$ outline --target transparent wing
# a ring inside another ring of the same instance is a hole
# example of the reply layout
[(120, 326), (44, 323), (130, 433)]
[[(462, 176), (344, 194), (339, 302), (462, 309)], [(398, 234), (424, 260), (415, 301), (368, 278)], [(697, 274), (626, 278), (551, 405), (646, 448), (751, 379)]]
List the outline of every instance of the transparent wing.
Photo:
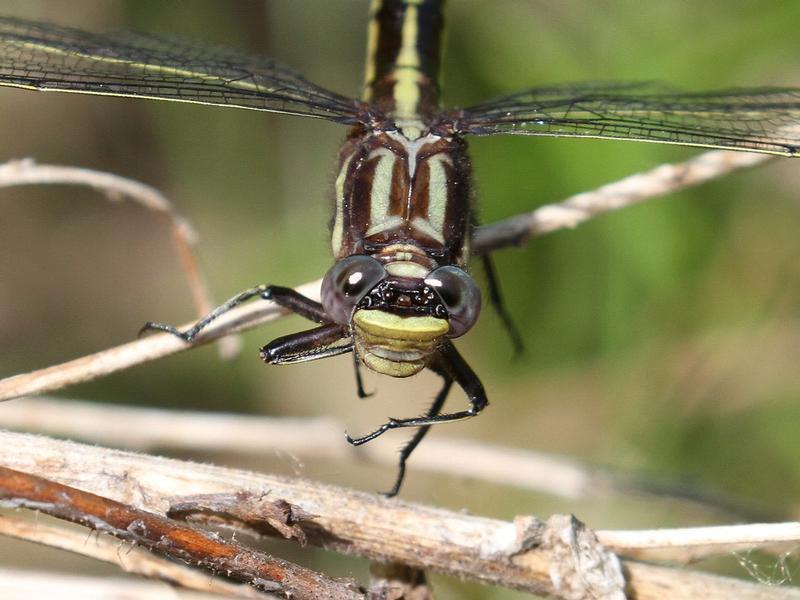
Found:
[(138, 97), (235, 107), (307, 116), (347, 123), (358, 122), (358, 102), (315, 85), (290, 68), (268, 58), (202, 44), (191, 40), (130, 33), (94, 34), (75, 29), (13, 18), (0, 18), (0, 85), (47, 91), (64, 91), (106, 95)]
[(494, 135), (499, 134), (603, 138), (654, 142), (713, 148), (735, 149), (791, 156), (800, 155), (800, 89), (780, 88), (734, 89), (710, 92), (688, 93), (671, 90), (665, 86), (651, 83), (584, 83), (533, 89), (502, 97), (451, 114), (460, 132), (478, 135)]

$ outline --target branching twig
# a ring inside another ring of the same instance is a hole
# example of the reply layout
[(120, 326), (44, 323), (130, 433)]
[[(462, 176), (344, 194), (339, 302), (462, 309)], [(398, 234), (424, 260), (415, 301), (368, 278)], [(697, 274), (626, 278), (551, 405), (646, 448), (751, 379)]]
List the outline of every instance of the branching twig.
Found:
[[(595, 598), (622, 598), (613, 558), (596, 541), (592, 533), (570, 519), (554, 518), (545, 523), (532, 518), (519, 518), (512, 523), (467, 515), (299, 480), (281, 478), (82, 445), (25, 434), (0, 432), (0, 464), (82, 489), (162, 515), (181, 497), (209, 494), (230, 496), (231, 492), (242, 492), (254, 499), (268, 495), (269, 501), (282, 500), (316, 516), (299, 524), (312, 544), (381, 561), (389, 561), (561, 598), (583, 597), (573, 586), (584, 586), (583, 594), (596, 593)], [(771, 588), (715, 576), (627, 561), (623, 563), (628, 594), (640, 600), (664, 600), (694, 598), (737, 600), (800, 598), (800, 589)]]
[[(236, 598), (265, 599), (264, 594), (247, 585), (230, 583), (202, 572), (159, 557), (148, 551), (129, 545), (122, 547), (122, 542), (102, 534), (87, 541), (87, 534), (62, 527), (58, 527), (45, 524), (40, 521), (33, 522), (25, 519), (0, 515), (0, 535), (28, 541), (63, 550), (112, 564), (126, 572), (176, 584), (184, 588), (207, 592), (220, 596)], [(1, 583), (0, 589), (4, 589)]]
[[(502, 247), (523, 244), (529, 237), (571, 227), (600, 214), (701, 183), (735, 170), (759, 164), (770, 158), (764, 155), (720, 151), (704, 153), (683, 163), (664, 165), (650, 171), (629, 177), (591, 192), (572, 197), (558, 204), (544, 206), (530, 213), (480, 228), (476, 231), (473, 247), (478, 254)], [(109, 349), (78, 359), (25, 374), (0, 380), (0, 401), (27, 395), (44, 393), (100, 377), (184, 350), (189, 347), (180, 340), (166, 334), (161, 334)], [(196, 340), (193, 345), (206, 343), (231, 333), (254, 327), (276, 316), (279, 311), (272, 303), (261, 302), (236, 308), (207, 329), (207, 333)], [(320, 282), (311, 282), (296, 288), (302, 293), (318, 299)]]
[(334, 580), (310, 570), (247, 548), (147, 511), (142, 510), (105, 497), (77, 489), (28, 473), (0, 466), (0, 504), (7, 507), (34, 509), (58, 518), (77, 523), (149, 549), (160, 554), (201, 567), (282, 597), (312, 600), (323, 597), (338, 600), (364, 598), (364, 594), (353, 584)]
[[(0, 464), (55, 480), (34, 485), (28, 474), (8, 474), (6, 495), (21, 505), (43, 504), (54, 513), (96, 526), (151, 547), (163, 545), (172, 533), (179, 530), (201, 546), (179, 546), (182, 551), (201, 550), (199, 555), (189, 554), (196, 564), (208, 558), (207, 550), (224, 542), (150, 513), (166, 513), (175, 495), (219, 494), (239, 490), (257, 498), (266, 493), (317, 517), (299, 527), (312, 543), (381, 561), (387, 560), (561, 598), (622, 598), (623, 590), (640, 600), (698, 597), (713, 599), (800, 598), (800, 592), (786, 588), (769, 588), (714, 576), (626, 561), (621, 572), (615, 557), (598, 544), (596, 535), (572, 519), (554, 518), (545, 523), (529, 517), (508, 523), (437, 510), (319, 485), (106, 450), (18, 434), (0, 433)], [(596, 215), (703, 182), (734, 170), (763, 162), (766, 157), (714, 151), (676, 165), (665, 165), (588, 193), (476, 230), (473, 247), (478, 253), (525, 242), (529, 237), (576, 225)], [(170, 335), (157, 335), (39, 371), (0, 380), (0, 400), (47, 391), (88, 380), (186, 349), (187, 345)], [(677, 534), (646, 532), (598, 532), (598, 536), (617, 551), (644, 557), (654, 547), (685, 559), (708, 551), (757, 546), (777, 539), (772, 529), (753, 534), (752, 530)], [(204, 343), (277, 317), (281, 311), (270, 303), (260, 302), (234, 310), (209, 329), (197, 342)], [(778, 525), (782, 541), (795, 541), (797, 524)], [(113, 500), (59, 487), (59, 483), (75, 485)], [(301, 287), (300, 292), (316, 297), (319, 281)], [(114, 176), (109, 176), (113, 192), (127, 195)], [(226, 560), (244, 556), (227, 554), (219, 548)], [(302, 571), (292, 571), (294, 577), (303, 578)], [(109, 191), (103, 184), (88, 184)], [(226, 568), (224, 563), (214, 562), (215, 567)], [(28, 496), (19, 492), (28, 485)]]
[[(32, 159), (10, 160), (0, 165), (0, 188), (28, 185), (69, 185), (91, 187), (113, 202), (127, 198), (139, 205), (162, 216), (168, 221), (182, 266), (187, 277), (198, 317), (205, 315), (215, 306), (193, 250), (199, 237), (186, 218), (180, 214), (166, 196), (154, 187), (114, 174), (83, 168), (69, 166), (38, 164)], [(232, 337), (222, 349), (223, 356), (229, 356), (237, 351), (238, 343)]]

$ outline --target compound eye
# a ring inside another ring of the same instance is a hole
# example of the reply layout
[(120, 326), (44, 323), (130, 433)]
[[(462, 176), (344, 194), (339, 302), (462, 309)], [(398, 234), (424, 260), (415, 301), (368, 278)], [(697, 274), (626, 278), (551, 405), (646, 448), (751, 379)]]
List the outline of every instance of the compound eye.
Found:
[(332, 266), (326, 274), (323, 280), (321, 290), (321, 300), (327, 314), (334, 321), (344, 325), (349, 323), (353, 310), (365, 295), (386, 276), (385, 268), (378, 260), (366, 255), (354, 255), (339, 261)]
[(452, 338), (459, 337), (468, 331), (475, 323), (480, 312), (481, 304), (481, 296), (480, 291), (472, 279), (462, 269), (452, 266), (444, 266), (432, 271), (424, 281), (436, 291), (449, 314), (450, 331), (447, 336)]

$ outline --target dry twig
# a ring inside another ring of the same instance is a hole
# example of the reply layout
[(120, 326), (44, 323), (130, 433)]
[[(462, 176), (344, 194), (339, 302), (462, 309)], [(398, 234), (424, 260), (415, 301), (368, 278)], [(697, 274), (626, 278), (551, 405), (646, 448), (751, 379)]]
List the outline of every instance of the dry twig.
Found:
[(647, 560), (666, 560), (687, 563), (709, 556), (725, 554), (739, 551), (769, 548), (780, 553), (800, 545), (800, 522), (785, 522), (685, 528), (622, 531), (597, 531), (598, 537), (606, 547), (626, 556)]
[[(786, 588), (767, 588), (724, 578), (625, 561), (621, 572), (616, 558), (599, 545), (594, 534), (571, 519), (553, 518), (547, 524), (530, 518), (508, 523), (450, 513), (328, 487), (106, 450), (4, 432), (0, 437), (0, 460), (9, 467), (25, 470), (154, 512), (166, 512), (170, 496), (229, 492), (232, 488), (258, 495), (266, 492), (317, 516), (300, 528), (312, 543), (377, 560), (386, 560), (563, 598), (623, 598), (623, 590), (640, 600), (694, 597), (715, 598), (800, 598), (800, 592)], [(594, 216), (708, 180), (768, 160), (761, 156), (715, 151), (676, 165), (665, 165), (596, 190), (478, 230), (473, 241), (477, 253), (526, 242), (529, 237), (574, 226)], [(49, 391), (104, 375), (186, 349), (187, 345), (170, 335), (157, 335), (80, 359), (0, 381), (0, 400)], [(282, 312), (270, 303), (261, 302), (232, 311), (207, 331), (198, 342), (204, 343), (277, 317)], [(714, 548), (728, 550), (741, 547), (733, 538), (709, 537), (684, 541), (685, 557)], [(645, 557), (647, 543), (620, 532), (598, 532), (599, 537), (616, 548)], [(775, 532), (770, 529), (744, 535), (749, 545), (758, 545)], [(661, 548), (680, 544), (647, 531), (651, 545)], [(114, 505), (127, 518), (144, 518), (135, 508)], [(300, 292), (316, 297), (319, 281), (301, 287)], [(46, 484), (37, 493), (48, 493)], [(77, 497), (91, 504), (89, 496)], [(795, 534), (780, 534), (788, 539)]]
[(514, 245), (523, 245), (530, 238), (566, 228), (573, 228), (601, 214), (630, 206), (721, 177), (735, 170), (757, 166), (775, 158), (769, 155), (718, 150), (705, 152), (681, 163), (664, 164), (650, 170), (630, 176), (588, 192), (580, 193), (555, 204), (544, 205), (528, 213), (520, 215), (477, 229), (473, 241), (476, 252), (482, 253)]
[(83, 525), (166, 556), (225, 575), (229, 578), (282, 597), (312, 600), (323, 598), (338, 600), (364, 598), (364, 594), (352, 583), (334, 580), (305, 568), (249, 549), (237, 543), (225, 541), (216, 535), (209, 534), (158, 515), (102, 496), (63, 485), (36, 475), (0, 466), (0, 504), (6, 507), (34, 509), (58, 518)]
[[(144, 363), (177, 353), (259, 325), (277, 318), (286, 312), (272, 302), (262, 301), (253, 304), (240, 306), (225, 314), (215, 321), (191, 344), (169, 334), (157, 334), (63, 363), (16, 376), (0, 379), (0, 401), (27, 395), (38, 394), (89, 381)], [(319, 280), (296, 288), (300, 292), (312, 298), (319, 298)], [(184, 326), (190, 327), (193, 322)]]
[[(164, 217), (169, 224), (180, 261), (187, 278), (197, 314), (202, 317), (214, 307), (214, 302), (199, 268), (195, 252), (198, 236), (187, 219), (180, 214), (166, 196), (154, 187), (114, 174), (83, 168), (69, 166), (38, 164), (32, 159), (10, 160), (0, 165), (0, 188), (30, 185), (68, 185), (89, 187), (99, 192), (113, 203), (128, 198), (139, 205)], [(223, 356), (231, 356), (238, 350), (238, 344), (232, 337), (221, 349)]]
[[(162, 515), (181, 497), (240, 492), (257, 499), (266, 496), (271, 501), (282, 500), (316, 517), (299, 523), (309, 542), (337, 551), (364, 556), (373, 560), (394, 562), (560, 598), (623, 598), (615, 558), (596, 542), (594, 534), (569, 518), (555, 517), (546, 523), (529, 517), (507, 522), (477, 517), (294, 479), (281, 478), (94, 447), (25, 434), (0, 432), (0, 465), (32, 473)], [(722, 577), (623, 560), (626, 593), (640, 600), (662, 600), (693, 598), (754, 600), (754, 599), (800, 599), (800, 590), (780, 587), (771, 588)]]

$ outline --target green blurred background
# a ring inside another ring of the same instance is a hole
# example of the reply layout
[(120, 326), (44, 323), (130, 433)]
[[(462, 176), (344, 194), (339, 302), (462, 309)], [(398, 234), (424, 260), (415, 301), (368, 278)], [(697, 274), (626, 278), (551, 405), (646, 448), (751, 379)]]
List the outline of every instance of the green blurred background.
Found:
[[(432, 436), (455, 436), (567, 455), (655, 481), (701, 487), (780, 519), (800, 517), (800, 368), (800, 240), (799, 161), (777, 160), (766, 166), (594, 220), (576, 229), (533, 240), (527, 247), (494, 254), (509, 309), (521, 329), (528, 351), (516, 362), (497, 318), (489, 309), (459, 347), (483, 380), (493, 404), (479, 419), (436, 429)], [(1, 89), (0, 94), (0, 160), (33, 156), (39, 162), (92, 167), (140, 180), (163, 190), (200, 231), (202, 267), (218, 301), (258, 282), (296, 285), (320, 277), (331, 262), (327, 231), (336, 151), (345, 128), (319, 121), (216, 108)], [(690, 90), (773, 84), (798, 87), (800, 2), (713, 2), (597, 0), (453, 1), (448, 8), (443, 80), (445, 103), (460, 106), (533, 85), (588, 79), (663, 80)], [(0, 377), (40, 367), (129, 341), (146, 319), (180, 323), (192, 319), (194, 309), (165, 224), (131, 204), (112, 206), (85, 189), (40, 187), (0, 190)], [(389, 415), (415, 414), (433, 397), (438, 383), (429, 375), (399, 382), (369, 375), (366, 386), (380, 392), (365, 403), (356, 398), (349, 357), (296, 366), (267, 369), (255, 355), (260, 344), (306, 325), (293, 317), (244, 335), (244, 353), (232, 363), (220, 363), (213, 348), (198, 349), (63, 392), (64, 396), (114, 403), (294, 416), (336, 416), (354, 432), (368, 431)], [(361, 95), (367, 1), (81, 0), (0, 0), (0, 12), (97, 30), (125, 28), (188, 35), (271, 55), (299, 69), (313, 81), (348, 95)], [(489, 223), (662, 163), (688, 158), (697, 151), (633, 142), (500, 138), (471, 140), (481, 221)], [(694, 525), (716, 520), (645, 496), (574, 502), (415, 471), (412, 459), (403, 497), (507, 519), (521, 513), (573, 512), (596, 528)], [(395, 473), (367, 465), (305, 463), (301, 474), (367, 490), (389, 487)], [(437, 579), (439, 597), (510, 598), (518, 594)], [(341, 574), (363, 575), (364, 563), (317, 552), (310, 564)], [(269, 456), (245, 466), (293, 474), (298, 465), (284, 456)], [(710, 565), (732, 575), (748, 576), (732, 557)], [(374, 443), (400, 446), (403, 434)], [(291, 558), (308, 560), (309, 554), (280, 549)]]

